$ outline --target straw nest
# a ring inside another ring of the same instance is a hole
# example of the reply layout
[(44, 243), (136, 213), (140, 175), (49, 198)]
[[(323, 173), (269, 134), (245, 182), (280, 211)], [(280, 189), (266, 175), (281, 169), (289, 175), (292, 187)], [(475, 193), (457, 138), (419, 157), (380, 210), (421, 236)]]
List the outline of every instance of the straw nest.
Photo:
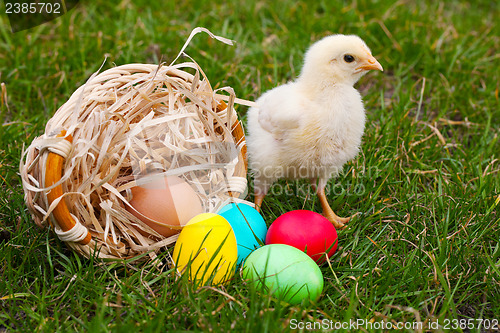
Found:
[[(36, 224), (42, 227), (51, 225), (59, 238), (76, 251), (88, 257), (94, 255), (103, 258), (131, 258), (148, 252), (152, 256), (161, 248), (175, 243), (178, 235), (164, 237), (128, 211), (131, 189), (152, 175), (158, 174), (178, 176), (190, 185), (198, 195), (205, 212), (215, 212), (223, 205), (235, 199), (246, 191), (246, 146), (243, 131), (234, 109), (235, 94), (231, 88), (224, 88), (214, 91), (201, 69), (193, 62), (175, 65), (130, 64), (116, 67), (94, 75), (70, 97), (48, 122), (44, 134), (36, 138), (24, 152), (21, 160), (20, 169), (26, 202)], [(188, 68), (193, 74), (186, 72)]]

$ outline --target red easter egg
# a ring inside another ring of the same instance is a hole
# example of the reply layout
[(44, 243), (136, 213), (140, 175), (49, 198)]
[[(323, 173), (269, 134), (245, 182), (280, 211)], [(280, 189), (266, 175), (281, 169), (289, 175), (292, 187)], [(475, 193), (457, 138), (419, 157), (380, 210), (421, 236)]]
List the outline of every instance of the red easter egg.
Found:
[(332, 223), (323, 216), (315, 212), (304, 210), (295, 210), (284, 214), (277, 218), (270, 226), (266, 236), (266, 244), (287, 244), (307, 253), (309, 256), (319, 264), (326, 262), (325, 254), (327, 251), (329, 258), (336, 252), (338, 243), (337, 231)]

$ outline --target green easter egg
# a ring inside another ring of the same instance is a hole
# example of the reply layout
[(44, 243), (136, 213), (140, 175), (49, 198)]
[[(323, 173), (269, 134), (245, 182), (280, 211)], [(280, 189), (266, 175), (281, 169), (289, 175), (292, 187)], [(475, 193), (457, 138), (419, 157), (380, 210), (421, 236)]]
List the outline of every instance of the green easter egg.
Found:
[(270, 293), (281, 299), (286, 301), (291, 304), (299, 304), (305, 297), (314, 300), (318, 299), (322, 292), (323, 288), (323, 276), (319, 266), (308, 255), (294, 247), (283, 244), (270, 244), (257, 249), (248, 256), (243, 266), (243, 277), (258, 288)]

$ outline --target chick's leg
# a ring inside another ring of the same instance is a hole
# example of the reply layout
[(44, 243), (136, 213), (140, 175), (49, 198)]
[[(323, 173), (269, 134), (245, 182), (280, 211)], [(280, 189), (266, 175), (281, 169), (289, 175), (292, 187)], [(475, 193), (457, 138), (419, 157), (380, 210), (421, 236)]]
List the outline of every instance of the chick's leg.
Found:
[(320, 201), (321, 207), (322, 205), (323, 214), (327, 219), (333, 223), (336, 228), (340, 229), (344, 228), (346, 223), (348, 223), (351, 217), (344, 218), (339, 216), (334, 213), (329, 204), (327, 197), (325, 193), (326, 182), (320, 179), (317, 185), (315, 179), (313, 182), (313, 187), (315, 187), (317, 195)]
[(255, 209), (259, 212), (261, 211), (261, 207), (263, 200), (265, 196), (265, 194), (259, 194), (255, 193), (255, 199), (254, 201), (255, 205)]
[(255, 180), (254, 178), (254, 197), (255, 209), (259, 212), (261, 211), (261, 207), (263, 200), (267, 193), (270, 187), (271, 183), (270, 181), (263, 179), (256, 178)]

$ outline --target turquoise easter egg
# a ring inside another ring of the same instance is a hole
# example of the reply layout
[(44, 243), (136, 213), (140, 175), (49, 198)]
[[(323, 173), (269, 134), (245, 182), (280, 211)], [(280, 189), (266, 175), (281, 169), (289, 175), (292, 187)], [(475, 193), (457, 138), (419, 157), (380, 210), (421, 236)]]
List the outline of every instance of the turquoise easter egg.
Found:
[(252, 207), (248, 205), (231, 203), (221, 208), (218, 212), (218, 214), (225, 218), (230, 224), (236, 237), (238, 252), (238, 264), (239, 266), (250, 253), (263, 244), (266, 237), (267, 229), (266, 223), (260, 213)]
[(269, 244), (261, 247), (250, 254), (244, 263), (242, 273), (244, 279), (255, 285), (255, 287), (271, 294), (291, 304), (299, 304), (305, 298), (312, 300), (317, 300), (321, 294), (323, 289), (323, 275), (318, 265), (306, 254), (297, 248), (283, 244)]

